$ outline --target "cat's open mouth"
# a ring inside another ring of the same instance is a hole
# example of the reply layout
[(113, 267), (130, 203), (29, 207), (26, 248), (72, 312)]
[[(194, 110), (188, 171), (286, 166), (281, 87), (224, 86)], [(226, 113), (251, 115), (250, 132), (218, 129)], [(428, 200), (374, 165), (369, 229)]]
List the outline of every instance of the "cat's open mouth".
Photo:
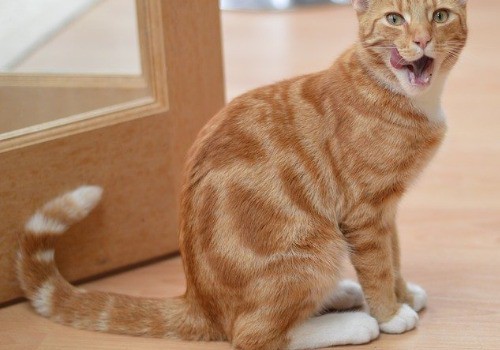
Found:
[(430, 85), (431, 80), (434, 68), (434, 59), (425, 55), (421, 58), (415, 61), (407, 61), (399, 54), (398, 50), (394, 48), (391, 53), (391, 57), (390, 61), (392, 66), (396, 69), (401, 70), (406, 70), (408, 74), (408, 78), (411, 85), (419, 87), (425, 87)]

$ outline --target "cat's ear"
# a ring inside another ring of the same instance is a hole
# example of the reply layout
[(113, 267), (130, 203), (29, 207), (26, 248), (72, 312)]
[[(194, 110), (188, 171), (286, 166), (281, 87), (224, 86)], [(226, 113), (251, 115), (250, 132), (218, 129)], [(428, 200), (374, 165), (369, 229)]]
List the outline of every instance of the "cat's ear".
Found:
[(460, 5), (466, 6), (465, 5), (467, 4), (467, 0), (459, 0)]
[[(358, 13), (362, 13), (368, 10), (369, 5), (371, 0), (352, 0), (353, 6), (354, 8)], [(465, 0), (459, 0), (462, 1), (467, 1)]]

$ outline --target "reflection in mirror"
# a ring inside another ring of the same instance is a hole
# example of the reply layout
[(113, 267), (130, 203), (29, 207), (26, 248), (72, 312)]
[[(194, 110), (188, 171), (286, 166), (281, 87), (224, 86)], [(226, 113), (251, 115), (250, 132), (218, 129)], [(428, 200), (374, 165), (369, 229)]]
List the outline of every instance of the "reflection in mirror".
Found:
[(97, 116), (99, 111), (147, 99), (151, 94), (141, 61), (142, 37), (138, 29), (142, 30), (140, 6), (145, 0), (131, 0), (0, 0), (0, 116), (0, 140), (22, 133), (27, 128), (44, 129), (48, 126), (69, 123), (77, 116)]

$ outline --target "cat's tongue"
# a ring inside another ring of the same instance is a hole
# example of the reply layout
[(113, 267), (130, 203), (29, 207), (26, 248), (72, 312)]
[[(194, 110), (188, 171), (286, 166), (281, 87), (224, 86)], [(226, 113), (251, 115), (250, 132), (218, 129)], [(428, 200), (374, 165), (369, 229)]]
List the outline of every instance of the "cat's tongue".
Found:
[(400, 55), (398, 50), (395, 48), (393, 48), (391, 52), (391, 58), (390, 60), (393, 67), (397, 69), (402, 69), (408, 65), (411, 65), (411, 63), (407, 61)]
[(396, 69), (407, 69), (409, 78), (410, 84), (417, 86), (425, 86), (429, 85), (432, 76), (433, 60), (434, 59), (424, 56), (418, 60), (411, 62), (406, 60), (401, 56), (396, 48), (392, 48), (390, 61), (392, 66)]

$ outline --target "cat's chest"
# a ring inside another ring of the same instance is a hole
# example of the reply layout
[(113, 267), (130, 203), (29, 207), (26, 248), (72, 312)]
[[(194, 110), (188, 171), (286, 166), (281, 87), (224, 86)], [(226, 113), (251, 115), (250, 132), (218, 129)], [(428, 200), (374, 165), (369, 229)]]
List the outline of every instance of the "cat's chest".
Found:
[(344, 145), (341, 158), (344, 166), (344, 182), (341, 190), (343, 200), (336, 207), (338, 217), (348, 226), (352, 220), (356, 221), (360, 215), (365, 215), (367, 208), (375, 208), (399, 199), (413, 181), (428, 163), (439, 147), (445, 132), (445, 124), (441, 125), (429, 123), (420, 125), (418, 129), (405, 129), (390, 127), (366, 128), (361, 132), (355, 132), (343, 141)]
[(446, 128), (444, 123), (435, 123), (430, 121), (421, 123), (411, 128), (398, 126), (387, 123), (372, 123), (353, 131), (342, 141), (344, 149), (343, 159), (351, 174), (351, 179), (371, 191), (377, 191), (377, 187), (385, 186), (392, 187), (395, 181), (402, 186), (418, 174), (435, 153), (443, 139)]

